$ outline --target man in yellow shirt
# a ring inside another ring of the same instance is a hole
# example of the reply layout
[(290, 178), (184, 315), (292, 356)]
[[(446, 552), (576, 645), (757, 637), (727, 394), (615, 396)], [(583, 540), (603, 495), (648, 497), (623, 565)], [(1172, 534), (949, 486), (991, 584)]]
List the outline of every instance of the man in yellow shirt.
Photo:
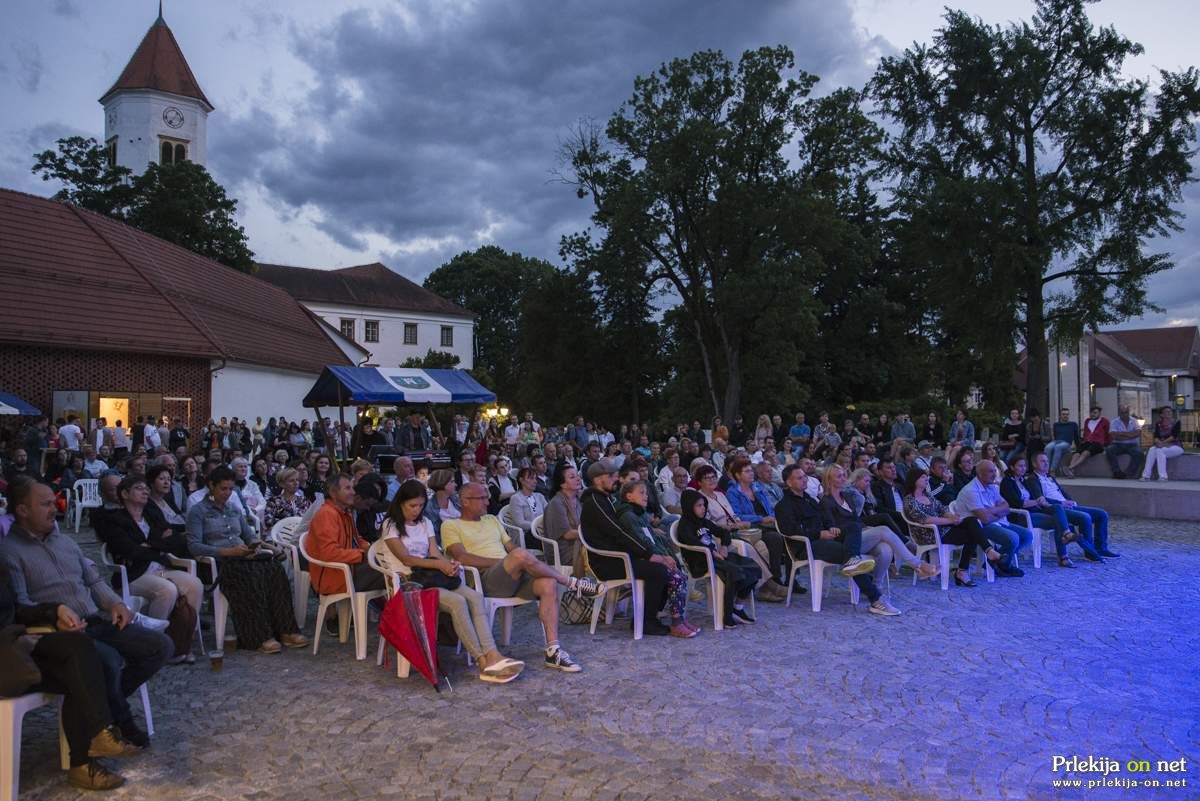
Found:
[(516, 546), (508, 536), (496, 516), (485, 514), (490, 497), (487, 488), (480, 483), (467, 483), (459, 492), (462, 518), (443, 521), (441, 532), (443, 549), (452, 558), (465, 565), (479, 569), (483, 587), (479, 588), (486, 597), (539, 599), (539, 615), (546, 639), (545, 666), (568, 672), (579, 672), (582, 668), (560, 647), (558, 639), (558, 595), (556, 585), (561, 585), (590, 598), (598, 594), (599, 586), (589, 579), (565, 576), (536, 558), (533, 553)]

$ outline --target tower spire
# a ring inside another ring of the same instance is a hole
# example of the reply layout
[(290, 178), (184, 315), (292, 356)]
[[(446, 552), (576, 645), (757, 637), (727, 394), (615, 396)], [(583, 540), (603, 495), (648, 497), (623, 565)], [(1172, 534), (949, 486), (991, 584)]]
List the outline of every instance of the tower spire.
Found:
[(163, 21), (163, 4), (162, 0), (159, 0), (158, 7), (158, 21)]

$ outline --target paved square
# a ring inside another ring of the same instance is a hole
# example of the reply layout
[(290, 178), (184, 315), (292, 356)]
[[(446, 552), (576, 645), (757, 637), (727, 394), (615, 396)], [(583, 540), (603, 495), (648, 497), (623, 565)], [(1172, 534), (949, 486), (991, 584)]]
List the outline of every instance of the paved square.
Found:
[[(130, 781), (111, 798), (332, 800), (381, 798), (639, 801), (643, 799), (1012, 799), (1079, 798), (1183, 799), (1200, 797), (1200, 682), (1196, 677), (1200, 524), (1114, 519), (1112, 542), (1123, 558), (1066, 572), (1049, 556), (1025, 578), (944, 593), (933, 583), (894, 585), (893, 599), (905, 615), (887, 620), (850, 607), (844, 581), (837, 581), (822, 613), (812, 614), (806, 599), (790, 608), (760, 603), (760, 624), (715, 634), (697, 606), (692, 618), (706, 629), (692, 641), (653, 637), (634, 644), (624, 620), (590, 638), (585, 627), (565, 627), (564, 645), (586, 668), (577, 676), (549, 672), (538, 665), (540, 636), (530, 608), (519, 609), (511, 653), (532, 663), (520, 680), (501, 688), (481, 683), (466, 672), (464, 659), (443, 648), (455, 692), (438, 695), (420, 677), (399, 680), (372, 661), (355, 663), (351, 644), (323, 641), (321, 653), (227, 654), (224, 671), (214, 674), (205, 663), (164, 669), (151, 685), (157, 732), (151, 751), (121, 766)], [(1053, 789), (1051, 766), (1054, 755), (1187, 761), (1187, 789)], [(21, 799), (95, 798), (68, 787), (58, 766), (54, 716), (43, 710), (26, 717)]]

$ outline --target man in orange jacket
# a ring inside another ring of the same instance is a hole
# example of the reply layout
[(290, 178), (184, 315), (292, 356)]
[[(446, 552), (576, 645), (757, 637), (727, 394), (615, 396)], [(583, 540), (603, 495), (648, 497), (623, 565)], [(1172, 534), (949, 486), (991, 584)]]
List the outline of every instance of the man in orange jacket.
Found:
[[(337, 474), (326, 483), (326, 499), (311, 521), (306, 542), (306, 550), (313, 558), (325, 562), (350, 564), (356, 591), (378, 590), (384, 588), (384, 575), (366, 563), (368, 545), (357, 533), (353, 512), (355, 489), (348, 476)], [(310, 564), (309, 569), (312, 586), (318, 594), (338, 594), (346, 591), (344, 574), (341, 570)]]

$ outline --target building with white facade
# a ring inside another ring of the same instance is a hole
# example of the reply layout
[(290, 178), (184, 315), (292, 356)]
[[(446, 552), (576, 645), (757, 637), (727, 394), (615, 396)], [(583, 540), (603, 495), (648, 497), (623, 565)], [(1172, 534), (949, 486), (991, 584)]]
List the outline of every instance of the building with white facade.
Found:
[(1112, 418), (1120, 405), (1129, 405), (1135, 417), (1150, 419), (1154, 410), (1167, 404), (1179, 411), (1195, 410), (1196, 383), (1200, 378), (1200, 329), (1193, 325), (1148, 329), (1112, 330), (1085, 334), (1076, 349), (1050, 349), (1048, 384), (1050, 408), (1070, 408), (1074, 419), (1083, 419), (1092, 405), (1101, 406), (1104, 416)]
[(473, 368), (474, 314), (396, 273), (379, 262), (341, 269), (327, 270), (268, 264), (258, 264), (258, 277), (285, 290), (326, 323), (368, 352), (367, 366), (396, 367), (411, 358), (423, 358), (431, 349), (458, 356), (461, 369)]
[(117, 80), (98, 100), (104, 106), (105, 124), (104, 140), (110, 161), (140, 174), (150, 163), (171, 164), (186, 160), (203, 165), (206, 157), (207, 117), (214, 108), (202, 91), (170, 29), (163, 18), (160, 12)]

